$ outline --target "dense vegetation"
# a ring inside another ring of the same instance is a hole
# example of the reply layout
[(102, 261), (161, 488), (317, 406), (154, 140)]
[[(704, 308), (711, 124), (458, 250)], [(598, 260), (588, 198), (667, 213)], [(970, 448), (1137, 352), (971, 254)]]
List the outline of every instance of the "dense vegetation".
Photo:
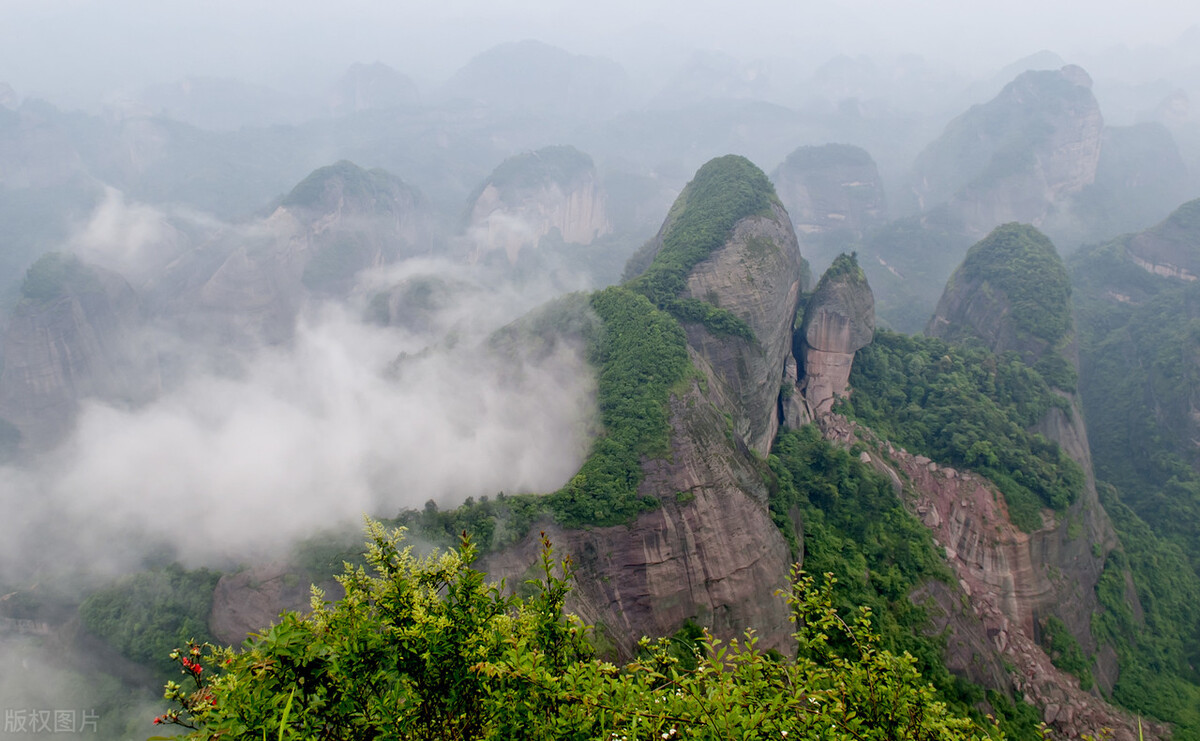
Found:
[(814, 292), (819, 291), (821, 286), (841, 280), (866, 284), (866, 278), (864, 273), (857, 261), (857, 253), (842, 253), (837, 256), (822, 276)]
[(655, 306), (666, 311), (681, 321), (699, 323), (715, 334), (734, 336), (753, 341), (753, 333), (745, 322), (730, 312), (698, 299), (681, 299), (689, 272), (724, 243), (739, 220), (749, 216), (769, 213), (772, 204), (777, 202), (773, 187), (764, 173), (742, 156), (729, 155), (711, 160), (699, 169), (671, 209), (659, 249), (647, 269), (627, 284), (631, 289), (645, 295)]
[[(943, 560), (936, 553), (927, 529), (905, 509), (890, 480), (842, 449), (824, 440), (818, 429), (811, 425), (781, 434), (768, 459), (774, 478), (770, 503), (772, 518), (808, 567), (836, 575), (843, 586), (838, 596), (844, 605), (869, 604), (880, 597), (886, 601), (872, 607), (903, 602), (915, 585), (929, 578), (950, 578)], [(798, 516), (804, 527), (798, 533), (792, 517)], [(876, 609), (876, 614), (889, 614), (887, 609)]]
[(985, 697), (1007, 734), (1014, 738), (1031, 738), (1040, 719), (1018, 708), (1002, 695), (986, 695), (983, 689), (949, 673), (942, 662), (943, 637), (929, 633), (926, 610), (910, 598), (915, 589), (929, 580), (951, 581), (952, 574), (934, 545), (928, 529), (907, 510), (889, 480), (853, 454), (826, 441), (814, 425), (781, 433), (768, 460), (773, 474), (770, 502), (771, 516), (810, 572), (834, 575), (837, 581), (832, 594), (835, 604), (844, 616), (863, 606), (871, 608), (883, 648), (915, 656), (918, 670), (959, 713), (974, 714)]
[(316, 601), (311, 616), (288, 615), (239, 651), (192, 643), (172, 654), (183, 674), (183, 684), (168, 683), (166, 696), (176, 704), (154, 722), (181, 725), (189, 738), (458, 739), (782, 738), (874, 741), (1002, 738), (1000, 731), (951, 714), (913, 668), (913, 658), (880, 648), (868, 609), (846, 622), (832, 606), (832, 579), (822, 588), (797, 573), (794, 593), (787, 598), (796, 620), (796, 660), (759, 651), (752, 634), (730, 645), (705, 637), (690, 663), (673, 657), (669, 640), (643, 642), (643, 656), (621, 668), (593, 657), (586, 627), (562, 611), (571, 579), (571, 560), (556, 562), (544, 540), (540, 573), (530, 598), (507, 597), (472, 567), (475, 547), (465, 538), (456, 550), (418, 560), (395, 534), (372, 524), (367, 569), (348, 570), (340, 579), (347, 595), (335, 603)]
[[(1110, 553), (1096, 590), (1103, 610), (1093, 618), (1093, 633), (1098, 640), (1114, 648), (1120, 660), (1120, 674), (1111, 699), (1126, 707), (1176, 724), (1175, 741), (1200, 741), (1200, 619), (1195, 606), (1200, 603), (1200, 579), (1188, 564), (1187, 554), (1178, 546), (1158, 537), (1131, 509), (1122, 503), (1115, 488), (1102, 482), (1098, 485), (1101, 501), (1121, 537), (1122, 547)], [(1130, 586), (1136, 594), (1137, 613), (1130, 603)]]
[(590, 303), (605, 327), (589, 353), (592, 364), (598, 369), (598, 401), (603, 431), (577, 475), (562, 489), (550, 496), (548, 505), (560, 522), (569, 527), (613, 524), (628, 521), (640, 511), (657, 505), (641, 497), (636, 490), (642, 479), (641, 457), (664, 457), (669, 451), (669, 400), (671, 389), (686, 378), (690, 369), (685, 336), (677, 323), (668, 315), (652, 307), (647, 299), (622, 287), (612, 287), (593, 295)]
[(1124, 502), (1161, 536), (1180, 546), (1189, 556), (1192, 568), (1200, 572), (1200, 479), (1191, 412), (1200, 380), (1200, 286), (1152, 275), (1127, 259), (1124, 239), (1106, 245), (1083, 249), (1072, 258), (1078, 320), (1081, 367), (1080, 389), (1086, 411), (1097, 477), (1116, 485)]
[[(1131, 261), (1126, 250), (1130, 235), (1103, 245), (1082, 248), (1071, 260), (1081, 359), (1080, 384), (1101, 500), (1121, 538), (1123, 548), (1110, 554), (1097, 591), (1104, 610), (1093, 620), (1096, 637), (1116, 649), (1122, 669), (1112, 698), (1126, 707), (1177, 723), (1177, 739), (1200, 739), (1200, 614), (1200, 487), (1189, 412), (1194, 389), (1200, 388), (1196, 362), (1200, 354), (1200, 292), (1195, 285), (1151, 274)], [(1186, 232), (1200, 233), (1198, 201), (1186, 205), (1153, 231), (1154, 238), (1180, 239)]]
[(1078, 677), (1082, 689), (1089, 690), (1094, 686), (1091, 670), (1092, 657), (1086, 656), (1067, 626), (1059, 617), (1051, 615), (1040, 621), (1041, 645), (1055, 666)]
[[(540, 516), (551, 516), (566, 527), (605, 526), (629, 522), (640, 512), (658, 506), (657, 500), (640, 495), (637, 490), (643, 478), (642, 459), (667, 456), (670, 443), (669, 396), (694, 373), (687, 356), (686, 336), (673, 317), (653, 307), (645, 297), (616, 285), (588, 297), (586, 306), (600, 318), (600, 330), (570, 322), (565, 331), (580, 333), (587, 344), (589, 361), (598, 371), (598, 404), (602, 428), (580, 470), (563, 488), (546, 496), (527, 495), (472, 498), (455, 510), (440, 512), (431, 501), (423, 511), (402, 513), (400, 522), (444, 540), (466, 531), (486, 550), (501, 547), (524, 536)], [(495, 342), (510, 343), (512, 330), (505, 330)], [(576, 312), (565, 304), (558, 317)]]
[(169, 673), (174, 667), (167, 654), (176, 646), (187, 640), (208, 640), (208, 620), (212, 605), (212, 593), (221, 574), (204, 569), (188, 572), (177, 563), (124, 577), (110, 587), (94, 592), (82, 603), (79, 612), (84, 627), (128, 659)]
[(1017, 329), (1054, 347), (1071, 329), (1070, 283), (1066, 270), (1052, 242), (1033, 226), (1011, 223), (996, 228), (985, 238), (970, 248), (962, 265), (952, 279), (956, 283), (980, 284), (1003, 293), (1010, 308), (1010, 316)]
[(100, 290), (100, 284), (94, 271), (86, 265), (76, 256), (51, 251), (38, 259), (28, 270), (21, 286), (21, 295), (24, 300), (37, 303), (48, 302), (63, 296), (69, 291), (80, 293)]
[(910, 337), (880, 330), (873, 344), (859, 351), (849, 381), (856, 392), (842, 405), (845, 412), (887, 439), (945, 464), (972, 469), (992, 480), (1004, 494), (1013, 523), (1027, 532), (1042, 526), (1041, 507), (1063, 510), (1076, 499), (1084, 484), (1084, 473), (1055, 443), (1028, 431), (1054, 406), (1070, 414), (1066, 400), (1054, 393), (1036, 370), (1025, 365), (1015, 354), (996, 356), (981, 349), (956, 346), (934, 338)]

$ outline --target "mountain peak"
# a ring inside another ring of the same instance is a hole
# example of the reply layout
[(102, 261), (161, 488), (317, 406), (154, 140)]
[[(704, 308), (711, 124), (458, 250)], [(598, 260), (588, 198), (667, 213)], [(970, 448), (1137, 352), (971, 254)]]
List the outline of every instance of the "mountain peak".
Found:
[(1040, 367), (1048, 381), (1062, 388), (1074, 390), (1073, 371), (1065, 376), (1052, 372), (1066, 367), (1065, 362), (1049, 363), (1070, 340), (1073, 330), (1070, 281), (1065, 267), (1051, 240), (1030, 224), (1009, 223), (997, 227), (985, 238), (970, 248), (963, 262), (951, 277), (927, 329), (927, 334), (955, 342), (978, 341), (997, 354), (1015, 350), (1030, 365), (1044, 361)]

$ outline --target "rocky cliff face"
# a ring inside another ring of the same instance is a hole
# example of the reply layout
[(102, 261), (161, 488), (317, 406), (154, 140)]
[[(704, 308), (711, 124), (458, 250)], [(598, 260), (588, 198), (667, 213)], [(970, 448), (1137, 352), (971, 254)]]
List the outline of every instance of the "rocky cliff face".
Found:
[(732, 414), (736, 431), (748, 447), (765, 456), (779, 427), (778, 400), (786, 363), (791, 351), (791, 325), (803, 284), (804, 268), (796, 238), (784, 209), (774, 203), (769, 214), (750, 216), (739, 221), (724, 245), (690, 271), (683, 297), (698, 299), (727, 310), (748, 323), (755, 340), (715, 335), (700, 324), (686, 324), (689, 344), (698, 351), (713, 368), (732, 402), (728, 411)]
[(607, 199), (590, 158), (571, 147), (551, 147), (505, 160), (485, 182), (470, 203), (467, 224), (468, 236), (475, 242), (473, 257), (479, 259), (490, 253), (503, 251), (510, 263), (515, 263), (521, 250), (536, 248), (542, 239), (552, 234), (565, 243), (587, 244), (613, 231), (606, 205)]
[(947, 126), (947, 130), (918, 157), (911, 188), (922, 211), (947, 202), (963, 219), (971, 233), (981, 234), (1006, 221), (1022, 221), (1039, 225), (1073, 195), (1094, 181), (1101, 150), (1103, 119), (1091, 88), (1091, 79), (1081, 68), (1070, 65), (1056, 71), (1032, 71), (1021, 74), (990, 102), (972, 108)]
[(22, 290), (23, 295), (4, 333), (3, 370), (0, 374), (0, 416), (14, 424), (21, 431), (23, 448), (30, 451), (45, 450), (69, 432), (82, 401), (91, 397), (109, 402), (132, 404), (152, 398), (161, 387), (156, 354), (140, 335), (144, 322), (141, 303), (128, 283), (116, 273), (84, 264), (76, 258), (51, 253), (31, 268)]
[[(580, 576), (567, 608), (599, 627), (624, 657), (634, 654), (639, 636), (670, 635), (690, 618), (724, 638), (736, 637), (753, 626), (763, 646), (791, 652), (788, 613), (775, 591), (786, 586), (791, 556), (788, 546), (769, 516), (762, 470), (738, 439), (727, 436), (722, 400), (711, 395), (720, 384), (702, 357), (692, 352), (693, 362), (706, 371), (709, 392), (698, 383), (671, 401), (672, 457), (645, 463), (646, 477), (638, 492), (658, 499), (662, 506), (639, 516), (631, 525), (570, 531), (548, 524), (544, 530), (558, 548), (573, 555)], [(536, 561), (540, 541), (532, 534), (515, 547), (486, 558), (484, 566), (490, 573), (510, 576), (510, 582)]]
[[(1052, 360), (1070, 371), (1060, 377), (1046, 376), (1050, 384), (1071, 389), (1058, 391), (1069, 402), (1069, 411), (1051, 408), (1033, 429), (1058, 444), (1085, 471), (1085, 490), (1059, 519), (1046, 518), (1044, 527), (1026, 537), (1013, 529), (1012, 537), (988, 540), (995, 549), (1008, 549), (1004, 556), (968, 559), (978, 570), (978, 577), (1007, 585), (1001, 602), (1003, 613), (1032, 639), (1036, 617), (1052, 614), (1062, 619), (1080, 644), (1091, 654), (1097, 649), (1090, 622), (1098, 607), (1095, 591), (1107, 553), (1117, 545), (1117, 537), (1098, 497), (1081, 402), (1073, 389), (1079, 366), (1066, 272), (1051, 243), (1030, 226), (1005, 225), (972, 248), (947, 287), (927, 332), (954, 341), (978, 341), (995, 353), (1015, 351), (1032, 367), (1053, 368)], [(975, 548), (980, 531), (964, 540), (966, 529), (982, 527), (978, 519), (958, 513), (960, 532), (945, 531), (939, 538), (955, 552), (969, 540)], [(1102, 657), (1096, 673), (1102, 684), (1115, 681), (1115, 657)], [(925, 519), (936, 531), (949, 511)], [(987, 516), (1004, 528), (1007, 514), (998, 511)], [(1069, 522), (1079, 523), (1082, 537), (1069, 535)], [(1044, 574), (1061, 574), (1059, 580), (1048, 580)]]
[[(660, 508), (641, 514), (632, 525), (577, 531), (553, 527), (546, 532), (576, 558), (581, 576), (572, 607), (587, 620), (602, 624), (623, 654), (630, 652), (639, 636), (671, 634), (689, 617), (727, 639), (753, 626), (763, 645), (790, 652), (790, 629), (783, 603), (773, 593), (786, 583), (791, 556), (787, 543), (769, 517), (763, 463), (778, 427), (780, 388), (790, 355), (791, 329), (805, 268), (789, 220), (762, 172), (744, 159), (730, 156), (705, 165), (681, 195), (651, 248), (655, 257), (645, 278), (670, 283), (666, 273), (681, 270), (678, 300), (726, 311), (747, 326), (754, 339), (716, 331), (699, 321), (683, 321), (691, 362), (703, 378), (670, 400), (670, 455), (643, 463), (644, 478), (638, 493), (658, 500)], [(700, 224), (712, 227), (711, 215), (730, 205), (726, 187), (709, 189), (715, 183), (758, 189), (764, 209), (753, 202), (726, 211), (728, 232), (702, 260), (698, 254), (689, 268), (681, 254), (693, 241), (682, 244), (673, 229), (690, 230)], [(490, 558), (488, 568), (498, 574), (519, 574), (536, 559), (538, 540), (529, 536), (521, 545)]]
[[(1002, 497), (991, 483), (977, 475), (943, 466), (877, 439), (874, 434), (839, 416), (830, 414), (821, 421), (825, 437), (841, 444), (864, 443), (870, 463), (890, 477), (910, 498), (912, 508), (934, 535), (958, 581), (955, 587), (937, 583), (927, 584), (911, 597), (929, 606), (936, 627), (948, 633), (946, 661), (948, 668), (981, 683), (1026, 697), (1041, 709), (1043, 720), (1065, 738), (1079, 738), (1082, 733), (1096, 734), (1103, 728), (1111, 729), (1113, 739), (1138, 739), (1137, 720), (1081, 689), (1077, 679), (1056, 668), (1036, 640), (1038, 620), (1050, 613), (1060, 616), (1074, 632), (1086, 635), (1095, 606), (1094, 585), (1100, 573), (1092, 553), (1093, 544), (1109, 550), (1117, 544), (1114, 534), (1095, 520), (1089, 520), (1081, 533), (1074, 534), (1048, 516), (1042, 528), (1027, 534), (1012, 526)], [(1115, 679), (1115, 658), (1110, 652), (1100, 658), (1096, 676), (1108, 690)], [(1145, 738), (1167, 738), (1167, 729), (1144, 721)]]
[(860, 240), (867, 230), (880, 226), (887, 221), (887, 211), (882, 182), (875, 163), (866, 151), (850, 145), (827, 144), (822, 146), (806, 146), (793, 151), (771, 176), (779, 197), (785, 206), (800, 238), (834, 232), (844, 232), (851, 238)]
[[(574, 530), (543, 520), (518, 544), (482, 558), (478, 566), (511, 586), (520, 584), (539, 557), (539, 531), (544, 531), (558, 552), (572, 554), (578, 577), (566, 608), (585, 620), (624, 657), (634, 656), (640, 636), (671, 635), (690, 619), (728, 640), (753, 627), (762, 647), (792, 652), (787, 606), (774, 592), (786, 587), (792, 555), (767, 510), (767, 491), (760, 465), (737, 438), (727, 434), (723, 409), (728, 401), (711, 395), (719, 383), (703, 359), (692, 352), (692, 359), (707, 377), (671, 400), (672, 457), (648, 462), (639, 493), (658, 499), (661, 505), (627, 525)], [(214, 595), (209, 624), (215, 637), (234, 644), (272, 622), (282, 609), (307, 609), (308, 582), (284, 565), (273, 564), (222, 577)]]
[[(689, 360), (699, 374), (669, 400), (670, 453), (662, 457), (642, 460), (643, 478), (636, 493), (660, 503), (628, 524), (572, 530), (544, 519), (514, 545), (484, 557), (480, 565), (492, 575), (518, 585), (538, 556), (543, 529), (560, 553), (571, 553), (580, 576), (567, 607), (596, 627), (623, 657), (633, 656), (639, 637), (673, 634), (690, 618), (723, 638), (737, 637), (752, 626), (763, 647), (792, 652), (788, 609), (775, 592), (787, 585), (792, 553), (768, 512), (764, 457), (778, 426), (778, 399), (791, 344), (791, 330), (803, 275), (803, 264), (786, 211), (774, 201), (764, 174), (739, 157), (724, 172), (749, 176), (763, 188), (769, 208), (734, 219), (725, 237), (684, 273), (679, 299), (697, 299), (730, 312), (749, 327), (755, 338), (711, 334), (702, 324), (687, 327)], [(236, 614), (241, 601), (282, 607), (290, 597), (277, 586), (258, 587), (224, 578), (209, 622), (234, 636), (266, 611), (261, 605), (246, 617)], [(704, 199), (681, 204), (674, 216)]]
[[(220, 579), (214, 592), (209, 624), (213, 637), (225, 645), (240, 645), (250, 633), (257, 632), (277, 621), (280, 612), (287, 611), (307, 612), (311, 602), (312, 582), (307, 576), (283, 563), (270, 563), (228, 574)], [(344, 596), (344, 591), (337, 581), (329, 579), (319, 585), (331, 601)]]
[(806, 419), (816, 419), (830, 412), (836, 397), (846, 394), (854, 353), (872, 342), (875, 326), (874, 302), (872, 292), (854, 256), (842, 254), (820, 280), (805, 309), (802, 325), (795, 335), (794, 345), (802, 373), (798, 387), (807, 411)]

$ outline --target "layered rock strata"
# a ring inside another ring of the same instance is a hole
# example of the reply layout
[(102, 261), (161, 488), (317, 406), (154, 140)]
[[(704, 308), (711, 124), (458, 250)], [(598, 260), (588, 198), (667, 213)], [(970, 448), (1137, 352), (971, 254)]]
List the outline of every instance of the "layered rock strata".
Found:
[[(1041, 708), (1043, 720), (1062, 737), (1073, 739), (1111, 729), (1111, 738), (1126, 741), (1138, 740), (1137, 720), (1081, 689), (1076, 678), (1056, 668), (1036, 640), (1036, 621), (1051, 608), (1061, 616), (1077, 614), (1087, 621), (1095, 608), (1090, 537), (1070, 534), (1050, 516), (1034, 533), (1024, 533), (1011, 524), (1002, 494), (989, 481), (973, 473), (956, 470), (894, 446), (839, 415), (829, 415), (820, 420), (825, 438), (846, 447), (859, 442), (867, 446), (866, 461), (893, 480), (910, 508), (930, 530), (954, 572), (957, 585), (926, 584), (911, 597), (931, 608), (935, 627), (948, 632), (947, 667), (984, 685), (1009, 691), (1017, 701), (1028, 701)], [(1169, 738), (1166, 728), (1142, 720), (1145, 738)]]
[[(620, 653), (628, 655), (642, 635), (669, 635), (691, 618), (721, 638), (734, 638), (753, 626), (762, 646), (792, 652), (787, 609), (775, 592), (786, 586), (792, 553), (770, 516), (762, 462), (778, 429), (780, 390), (791, 353), (791, 329), (806, 269), (789, 219), (760, 170), (740, 158), (723, 158), (705, 166), (679, 198), (659, 233), (647, 247), (658, 269), (680, 258), (677, 251), (664, 256), (661, 251), (675, 244), (670, 230), (699, 213), (707, 215), (727, 204), (705, 201), (727, 197), (708, 188), (704, 178), (724, 178), (761, 191), (766, 207), (734, 220), (725, 239), (687, 271), (679, 299), (726, 310), (747, 326), (752, 337), (715, 333), (699, 322), (683, 322), (690, 360), (702, 379), (670, 397), (670, 455), (642, 462), (644, 475), (638, 493), (658, 500), (659, 507), (622, 526), (572, 531), (547, 524), (547, 535), (577, 560), (580, 576), (570, 607), (588, 621), (601, 625)], [(521, 574), (536, 558), (540, 540), (530, 534), (517, 546), (488, 558), (487, 569), (498, 574)], [(683, 218), (689, 208), (701, 209)]]
[(1134, 235), (1127, 240), (1126, 249), (1132, 260), (1146, 271), (1160, 276), (1176, 278), (1188, 282), (1194, 282), (1200, 274), (1200, 246), (1196, 239), (1197, 227), (1200, 223), (1200, 198), (1183, 204), (1166, 219), (1154, 227)]
[[(1078, 357), (1067, 275), (1052, 243), (1030, 226), (1004, 225), (974, 247), (949, 282), (927, 332), (952, 341), (978, 341), (993, 353), (1017, 352), (1029, 366), (1041, 367), (1049, 360), (1068, 365), (1072, 375), (1077, 374)], [(1019, 548), (1005, 559), (1013, 565), (1028, 557), (1036, 572), (1052, 569), (1071, 578), (1059, 585), (1030, 578), (1023, 579), (1025, 594), (1013, 593), (1005, 610), (1010, 619), (1020, 621), (1028, 636), (1033, 637), (1033, 623), (1040, 617), (1053, 614), (1061, 619), (1087, 654), (1095, 655), (1098, 647), (1091, 631), (1091, 618), (1100, 608), (1095, 592), (1106, 556), (1119, 542), (1098, 496), (1081, 403), (1076, 393), (1055, 389), (1067, 401), (1067, 409), (1051, 408), (1030, 429), (1059, 445), (1083, 470), (1085, 479), (1081, 493), (1060, 517), (1045, 513), (1046, 525), (1034, 534), (1015, 533), (1012, 537)], [(1095, 673), (1106, 690), (1111, 690), (1116, 674), (1115, 657), (1101, 653)], [(1018, 296), (1028, 293), (1028, 281), (1038, 280), (1038, 296), (1024, 296), (1025, 309), (1017, 307)], [(1078, 523), (1078, 535), (1071, 537), (1069, 523)], [(1037, 307), (1036, 317), (1030, 314), (1030, 307)]]

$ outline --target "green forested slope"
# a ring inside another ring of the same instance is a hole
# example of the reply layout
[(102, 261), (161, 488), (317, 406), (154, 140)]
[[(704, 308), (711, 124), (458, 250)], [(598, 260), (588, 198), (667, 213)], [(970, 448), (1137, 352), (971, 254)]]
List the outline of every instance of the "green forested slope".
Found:
[(994, 481), (1004, 494), (1013, 522), (1027, 532), (1041, 526), (1040, 507), (1062, 510), (1077, 498), (1085, 482), (1082, 470), (1054, 443), (1027, 431), (1052, 407), (1066, 408), (1066, 402), (1054, 392), (1037, 371), (1024, 364), (1014, 353), (998, 356), (978, 348), (964, 348), (937, 339), (878, 332), (874, 343), (858, 353), (849, 379), (855, 392), (844, 404), (843, 411), (884, 437), (942, 463), (974, 470)]
[(762, 171), (742, 156), (729, 155), (712, 160), (699, 169), (677, 200), (668, 216), (661, 244), (648, 267), (628, 284), (631, 289), (644, 295), (657, 307), (666, 311), (681, 321), (700, 323), (714, 333), (753, 339), (753, 333), (745, 322), (730, 312), (698, 299), (680, 299), (690, 270), (724, 244), (738, 221), (749, 216), (769, 213), (772, 205), (778, 201), (770, 181)]

